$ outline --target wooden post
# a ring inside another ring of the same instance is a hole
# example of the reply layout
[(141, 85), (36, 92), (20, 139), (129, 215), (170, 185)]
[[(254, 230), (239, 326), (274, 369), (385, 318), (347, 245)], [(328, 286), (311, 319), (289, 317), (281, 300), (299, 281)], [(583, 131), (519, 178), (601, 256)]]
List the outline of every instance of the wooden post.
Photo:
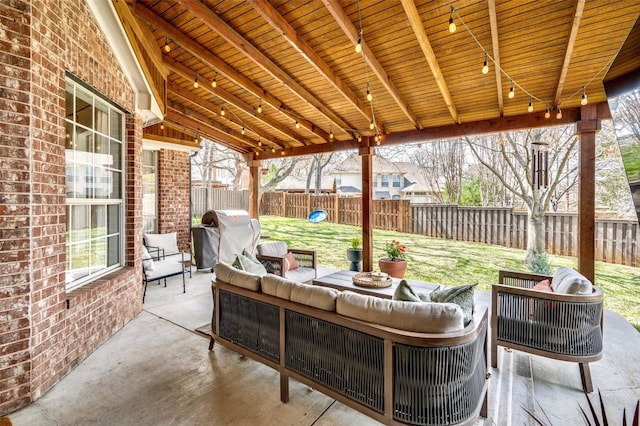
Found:
[(587, 105), (582, 107), (580, 120), (576, 124), (576, 134), (580, 137), (579, 166), (578, 226), (578, 268), (581, 274), (594, 283), (595, 237), (595, 148), (596, 134), (600, 129), (600, 122), (598, 118), (596, 105)]
[(339, 200), (339, 196), (336, 192), (334, 195), (333, 202), (333, 209), (334, 211), (332, 223), (340, 223), (339, 212), (340, 203)]
[(258, 219), (259, 215), (259, 193), (260, 179), (261, 177), (259, 167), (260, 169), (261, 162), (258, 160), (256, 160), (252, 158), (247, 158), (247, 164), (249, 168), (249, 215), (252, 218)]
[(368, 272), (373, 270), (373, 232), (371, 211), (372, 207), (372, 168), (373, 156), (375, 153), (375, 149), (369, 145), (371, 140), (368, 136), (362, 140), (364, 146), (360, 148), (359, 153), (361, 155), (362, 167), (362, 233), (363, 255), (363, 271)]

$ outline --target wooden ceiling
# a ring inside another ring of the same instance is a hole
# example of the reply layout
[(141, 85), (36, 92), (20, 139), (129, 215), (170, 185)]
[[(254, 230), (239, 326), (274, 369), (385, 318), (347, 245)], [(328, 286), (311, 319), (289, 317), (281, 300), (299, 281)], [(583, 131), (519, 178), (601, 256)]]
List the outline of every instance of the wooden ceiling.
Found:
[[(360, 0), (180, 0), (111, 0), (159, 102), (166, 111), (162, 130), (159, 123), (145, 129), (145, 137), (194, 145), (194, 136), (203, 136), (259, 159), (376, 146), (375, 135), (379, 135), (381, 145), (449, 137), (464, 134), (574, 122), (579, 116), (582, 95), (586, 92), (589, 104), (606, 102), (602, 81), (640, 15), (640, 3), (636, 0)], [(640, 56), (629, 55), (627, 67), (640, 68)], [(360, 35), (363, 41), (361, 54), (354, 51)], [(450, 17), (458, 28), (453, 34), (448, 30)], [(487, 75), (481, 72), (485, 58), (490, 65)], [(515, 97), (507, 97), (513, 85)], [(552, 117), (544, 118), (547, 107)], [(555, 118), (559, 108), (563, 119)]]

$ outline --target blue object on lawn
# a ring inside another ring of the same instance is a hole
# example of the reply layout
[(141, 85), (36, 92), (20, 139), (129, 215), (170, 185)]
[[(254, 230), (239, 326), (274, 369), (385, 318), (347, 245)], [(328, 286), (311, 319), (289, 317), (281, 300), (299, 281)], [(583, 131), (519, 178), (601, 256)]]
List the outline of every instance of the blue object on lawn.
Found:
[(312, 223), (318, 223), (323, 221), (328, 218), (328, 213), (324, 210), (313, 210), (308, 216), (308, 221)]

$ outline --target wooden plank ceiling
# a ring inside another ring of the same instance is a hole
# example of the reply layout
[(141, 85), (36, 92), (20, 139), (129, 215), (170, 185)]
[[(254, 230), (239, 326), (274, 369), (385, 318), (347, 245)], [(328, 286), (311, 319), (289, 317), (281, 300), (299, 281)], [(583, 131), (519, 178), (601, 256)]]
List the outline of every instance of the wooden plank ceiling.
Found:
[[(159, 83), (167, 97), (159, 102), (166, 107), (162, 130), (159, 123), (144, 130), (146, 137), (177, 141), (176, 134), (192, 145), (196, 136), (204, 136), (258, 159), (356, 148), (367, 145), (400, 143), (502, 129), (567, 123), (578, 118), (582, 96), (586, 93), (589, 104), (606, 102), (602, 80), (640, 15), (640, 3), (636, 0), (537, 0), (245, 0), (111, 0), (126, 28), (136, 35), (130, 38), (144, 54), (147, 75), (162, 76)], [(627, 66), (639, 68), (640, 57), (634, 57)], [(363, 40), (361, 54), (354, 50), (359, 38)], [(458, 28), (452, 34), (449, 30), (450, 17)], [(481, 70), (486, 59), (490, 69), (485, 75)], [(545, 118), (546, 109), (551, 110), (551, 118)], [(555, 118), (559, 108), (564, 118)], [(507, 96), (513, 86), (514, 98)]]

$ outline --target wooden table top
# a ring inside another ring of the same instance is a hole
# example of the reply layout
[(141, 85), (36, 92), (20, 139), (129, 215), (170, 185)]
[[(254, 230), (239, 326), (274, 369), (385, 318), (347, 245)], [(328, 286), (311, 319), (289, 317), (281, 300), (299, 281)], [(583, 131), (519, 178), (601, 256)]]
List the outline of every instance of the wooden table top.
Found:
[[(375, 296), (388, 299), (391, 299), (401, 280), (393, 277), (393, 282), (391, 286), (382, 288), (368, 287), (359, 286), (354, 284), (352, 279), (354, 275), (358, 273), (354, 271), (339, 271), (313, 280), (313, 285), (319, 285), (334, 288), (341, 291), (348, 290), (362, 294)], [(428, 293), (440, 288), (439, 284), (430, 283), (418, 281), (408, 280), (406, 281), (417, 293)]]

